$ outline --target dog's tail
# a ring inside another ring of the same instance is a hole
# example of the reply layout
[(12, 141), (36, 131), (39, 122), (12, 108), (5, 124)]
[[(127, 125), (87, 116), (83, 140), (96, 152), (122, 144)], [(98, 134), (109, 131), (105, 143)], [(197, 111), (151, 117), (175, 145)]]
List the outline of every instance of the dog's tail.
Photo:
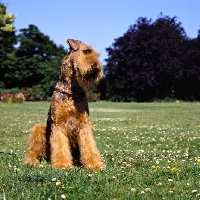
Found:
[(38, 124), (36, 124), (33, 128), (29, 137), (27, 147), (26, 155), (24, 159), (24, 163), (27, 165), (29, 165), (34, 166), (38, 164), (41, 157), (45, 157), (47, 153), (47, 149), (46, 134), (46, 124), (42, 123)]

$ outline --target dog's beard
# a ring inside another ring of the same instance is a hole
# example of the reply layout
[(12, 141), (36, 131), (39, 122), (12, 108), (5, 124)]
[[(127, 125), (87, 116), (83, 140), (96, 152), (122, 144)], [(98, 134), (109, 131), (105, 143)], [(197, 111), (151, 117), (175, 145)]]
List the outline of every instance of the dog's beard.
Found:
[(99, 83), (97, 82), (101, 79), (102, 75), (102, 71), (100, 68), (100, 71), (96, 73), (93, 72), (92, 69), (90, 69), (86, 71), (79, 71), (81, 70), (77, 68), (76, 73), (76, 78), (79, 84), (83, 89), (87, 91), (92, 85), (94, 83)]

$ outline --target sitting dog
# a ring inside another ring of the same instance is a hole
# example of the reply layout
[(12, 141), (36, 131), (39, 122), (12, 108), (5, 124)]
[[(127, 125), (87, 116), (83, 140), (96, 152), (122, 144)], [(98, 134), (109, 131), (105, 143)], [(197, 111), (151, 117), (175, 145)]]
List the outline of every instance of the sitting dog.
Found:
[(67, 42), (70, 47), (70, 51), (63, 59), (59, 74), (59, 77), (54, 90), (46, 124), (36, 124), (33, 128), (28, 140), (27, 150), (24, 162), (27, 165), (34, 166), (38, 164), (41, 157), (45, 157), (51, 164), (54, 168), (70, 168), (75, 164), (81, 164), (87, 169), (94, 169), (92, 170), (100, 169), (105, 167), (101, 160), (100, 154), (96, 146), (92, 131), (92, 127), (89, 118), (89, 110), (85, 92), (90, 88), (91, 84), (99, 81), (102, 76), (102, 70), (98, 59), (99, 53), (93, 50), (92, 47), (85, 44), (78, 40), (68, 39)]

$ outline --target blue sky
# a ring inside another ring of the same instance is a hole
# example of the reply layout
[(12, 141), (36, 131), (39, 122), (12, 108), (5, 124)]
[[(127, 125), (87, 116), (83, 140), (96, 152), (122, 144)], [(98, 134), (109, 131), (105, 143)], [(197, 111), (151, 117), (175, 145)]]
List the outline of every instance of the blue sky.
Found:
[(67, 44), (65, 43), (68, 38), (79, 39), (85, 43), (93, 46), (93, 48), (101, 53), (100, 59), (103, 64), (104, 60), (107, 56), (105, 49), (113, 44), (115, 38), (122, 36), (128, 29), (130, 25), (133, 25), (139, 17), (146, 17), (155, 21), (160, 14), (160, 12), (171, 17), (177, 16), (188, 36), (191, 38), (197, 37), (197, 32), (200, 28), (200, 0), (59, 0), (55, 1), (51, 0), (0, 0), (2, 2), (8, 5), (7, 9), (8, 13), (14, 13), (16, 17), (15, 26), (17, 31), (22, 28), (27, 28), (31, 24), (35, 25), (46, 35), (57, 44), (62, 45), (66, 48), (68, 48)]

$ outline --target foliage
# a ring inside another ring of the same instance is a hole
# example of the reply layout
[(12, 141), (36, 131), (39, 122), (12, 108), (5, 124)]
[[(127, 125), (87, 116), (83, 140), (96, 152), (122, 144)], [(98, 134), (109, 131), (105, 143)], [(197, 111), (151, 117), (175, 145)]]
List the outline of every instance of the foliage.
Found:
[(115, 103), (101, 101), (96, 103), (89, 103), (91, 120), (94, 134), (98, 147), (107, 166), (105, 170), (95, 171), (86, 170), (81, 167), (77, 167), (67, 170), (56, 170), (43, 160), (37, 168), (27, 167), (23, 166), (23, 160), (25, 153), (26, 144), (31, 127), (36, 123), (41, 122), (45, 122), (49, 106), (49, 103), (27, 102), (23, 104), (6, 104), (0, 103), (0, 112), (2, 116), (0, 123), (0, 178), (0, 183), (1, 189), (0, 198), (5, 199), (60, 199), (64, 198), (69, 199), (142, 199), (199, 199), (200, 193), (199, 187), (200, 171), (200, 159), (199, 155), (200, 141), (200, 130), (199, 117), (200, 107), (198, 103)]
[[(135, 99), (137, 101), (152, 101), (152, 99), (178, 98), (179, 97), (184, 98), (185, 94), (178, 95), (181, 87), (185, 90), (192, 92), (189, 88), (183, 86), (182, 81), (185, 81), (186, 76), (190, 76), (186, 80), (190, 82), (189, 87), (195, 88), (196, 84), (200, 85), (198, 76), (200, 68), (199, 63), (199, 46), (193, 46), (193, 43), (197, 43), (198, 39), (194, 41), (188, 39), (184, 30), (181, 26), (181, 23), (177, 21), (176, 17), (171, 18), (167, 16), (161, 16), (154, 22), (145, 18), (139, 18), (135, 24), (129, 27), (128, 31), (123, 36), (116, 39), (113, 45), (105, 50), (108, 52), (108, 57), (106, 60), (107, 64), (105, 68), (105, 72), (108, 85), (108, 99), (119, 99), (123, 101), (127, 101)], [(195, 80), (192, 82), (189, 80)]]
[(3, 93), (5, 94), (1, 95), (1, 101), (4, 103), (22, 103), (24, 102), (26, 98), (25, 97), (22, 93), (8, 94), (10, 93)]
[[(15, 18), (14, 14), (8, 14), (6, 11), (6, 6), (4, 4), (0, 3), (0, 30), (4, 32), (15, 32), (15, 27), (14, 29), (13, 23), (15, 19)], [(0, 40), (4, 39), (1, 36)]]
[(12, 95), (8, 93), (3, 93), (1, 96), (1, 101), (4, 103), (12, 103)]
[(15, 20), (15, 16), (12, 14), (8, 14), (6, 11), (7, 7), (4, 4), (0, 3), (0, 72), (1, 70), (0, 77), (0, 88), (3, 88), (5, 85), (3, 81), (4, 74), (7, 66), (6, 67), (4, 62), (8, 59), (8, 54), (11, 53), (14, 47), (13, 45), (16, 43), (15, 29), (13, 24)]
[(86, 95), (88, 102), (90, 102), (99, 101), (100, 99), (100, 94), (97, 90), (97, 85), (96, 84), (92, 84), (92, 85), (86, 93)]
[(18, 93), (22, 93), (26, 99), (26, 100), (30, 101), (34, 101), (47, 100), (47, 97), (46, 99), (45, 94), (40, 86), (41, 85), (36, 85), (38, 86), (34, 86), (29, 88), (27, 87), (19, 89), (20, 88), (4, 89), (0, 89), (0, 96), (4, 95), (5, 94), (10, 94), (11, 96)]
[(53, 88), (55, 84), (58, 74), (62, 59), (66, 53), (66, 50), (61, 46), (57, 47), (54, 43), (49, 37), (40, 32), (40, 30), (34, 25), (30, 25), (27, 29), (25, 28), (20, 30), (18, 37), (19, 46), (14, 49), (12, 53), (8, 54), (8, 59), (4, 63), (6, 67), (6, 70), (4, 70), (3, 77), (2, 79), (5, 84), (7, 88), (17, 87), (21, 88), (22, 87), (31, 87), (41, 84), (41, 88), (45, 96), (47, 97), (51, 96)]
[(37, 101), (44, 100), (46, 99), (45, 94), (41, 87), (38, 85), (36, 86), (24, 88), (21, 88), (22, 93), (25, 94), (27, 101)]
[(97, 85), (97, 91), (100, 95), (100, 100), (105, 100), (106, 98), (106, 87), (107, 89), (106, 82), (106, 78), (103, 76), (100, 80), (98, 84)]
[(6, 93), (9, 94), (23, 93), (22, 92), (19, 88), (13, 88), (11, 89), (0, 89), (0, 96), (1, 96)]
[(200, 100), (200, 50), (200, 30), (197, 39), (189, 39), (185, 45), (184, 53), (181, 60), (182, 60), (182, 67), (180, 71), (180, 77), (177, 81), (175, 85), (175, 91), (176, 97), (179, 99), (190, 100)]

